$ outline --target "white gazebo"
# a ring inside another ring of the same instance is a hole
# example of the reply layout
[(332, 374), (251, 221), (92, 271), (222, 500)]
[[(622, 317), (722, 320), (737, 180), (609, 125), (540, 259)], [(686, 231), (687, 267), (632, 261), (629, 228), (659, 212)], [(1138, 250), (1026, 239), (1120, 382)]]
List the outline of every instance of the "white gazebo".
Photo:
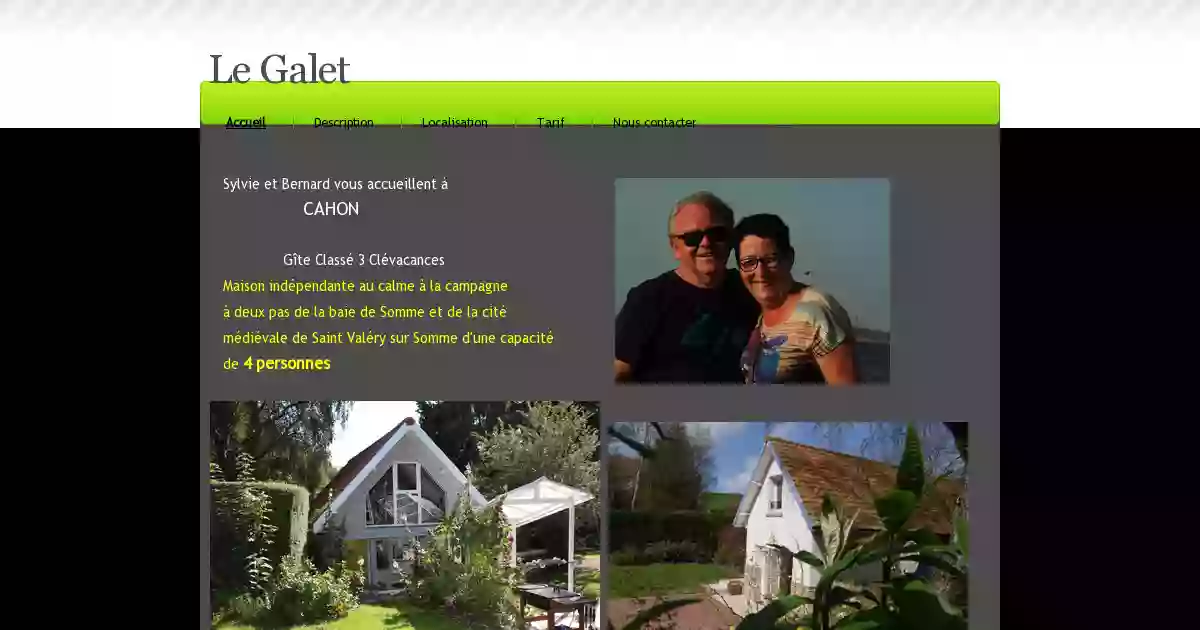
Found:
[(489, 506), (500, 502), (502, 512), (513, 530), (511, 544), (511, 560), (515, 567), (517, 560), (516, 529), (522, 526), (558, 513), (564, 510), (568, 510), (568, 581), (567, 590), (574, 593), (575, 561), (575, 507), (595, 498), (589, 493), (542, 477), (530, 483), (505, 493), (490, 501)]

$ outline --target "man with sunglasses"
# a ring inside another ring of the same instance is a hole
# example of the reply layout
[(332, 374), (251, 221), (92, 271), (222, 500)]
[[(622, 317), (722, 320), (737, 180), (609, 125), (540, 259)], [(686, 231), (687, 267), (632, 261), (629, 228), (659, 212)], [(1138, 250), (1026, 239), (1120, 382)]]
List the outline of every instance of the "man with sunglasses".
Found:
[(742, 383), (741, 356), (758, 318), (759, 306), (740, 281), (735, 271), (726, 267), (731, 247), (734, 213), (726, 203), (711, 192), (700, 191), (677, 202), (668, 220), (669, 244), (678, 263), (676, 268), (644, 282), (630, 290), (616, 321), (615, 347), (615, 378), (620, 382), (663, 383)]

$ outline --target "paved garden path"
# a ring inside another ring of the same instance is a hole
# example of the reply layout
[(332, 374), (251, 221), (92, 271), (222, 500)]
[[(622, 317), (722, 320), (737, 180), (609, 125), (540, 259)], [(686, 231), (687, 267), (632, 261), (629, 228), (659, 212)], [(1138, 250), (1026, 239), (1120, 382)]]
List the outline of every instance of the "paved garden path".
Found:
[(634, 618), (639, 611), (651, 607), (664, 600), (689, 599), (698, 599), (699, 601), (673, 610), (656, 624), (652, 624), (647, 628), (655, 628), (687, 630), (728, 630), (742, 620), (727, 607), (709, 596), (708, 592), (694, 595), (676, 595), (659, 598), (629, 599), (615, 600), (606, 604), (607, 617), (618, 629)]
[(748, 599), (744, 591), (736, 595), (730, 593), (729, 588), (730, 579), (722, 579), (719, 582), (708, 587), (714, 600), (729, 607), (734, 614), (743, 618), (749, 614)]

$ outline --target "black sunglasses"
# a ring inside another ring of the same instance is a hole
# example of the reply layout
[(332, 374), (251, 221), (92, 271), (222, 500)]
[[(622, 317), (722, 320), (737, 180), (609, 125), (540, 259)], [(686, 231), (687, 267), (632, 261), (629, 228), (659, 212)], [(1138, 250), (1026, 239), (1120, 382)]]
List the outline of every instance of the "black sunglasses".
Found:
[(672, 237), (680, 239), (687, 247), (694, 248), (698, 247), (703, 241), (706, 236), (711, 243), (726, 243), (729, 239), (731, 235), (731, 229), (721, 226), (717, 226), (703, 230), (699, 230), (691, 231), (680, 234), (673, 234)]

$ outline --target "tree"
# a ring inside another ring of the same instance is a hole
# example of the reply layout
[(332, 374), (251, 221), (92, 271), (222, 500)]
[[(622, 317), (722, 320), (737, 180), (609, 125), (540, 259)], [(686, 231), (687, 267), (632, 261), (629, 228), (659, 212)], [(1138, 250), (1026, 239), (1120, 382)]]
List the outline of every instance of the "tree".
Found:
[(607, 475), (608, 479), (607, 487), (609, 492), (611, 510), (633, 509), (635, 484), (637, 479), (638, 469), (642, 461), (640, 457), (631, 457), (610, 452), (608, 459)]
[(301, 485), (312, 491), (325, 485), (332, 476), (329, 450), (336, 428), (345, 426), (352, 403), (341, 401), (245, 401), (241, 402), (219, 401), (210, 404), (210, 458), (225, 471), (236, 471), (238, 454), (250, 455), (255, 462), (253, 471), (254, 479), (264, 481), (282, 481)]
[[(678, 423), (660, 424), (663, 438), (654, 443), (655, 457), (643, 458), (642, 471), (639, 477), (638, 504), (647, 509), (658, 510), (690, 510), (699, 508), (700, 496), (709, 482), (711, 463), (710, 448), (705, 435), (701, 433), (689, 433), (689, 425)], [(703, 425), (690, 425), (697, 428)]]
[[(420, 426), (459, 469), (478, 466), (480, 462), (478, 436), (485, 435), (502, 426), (524, 425), (531, 401), (417, 401)], [(579, 408), (592, 414), (588, 423), (599, 432), (599, 405), (595, 402), (577, 402), (572, 403)], [(596, 457), (598, 462), (599, 451), (597, 445)]]
[(531, 403), (527, 411), (522, 411), (524, 422), (503, 425), (477, 437), (480, 456), (478, 466), (474, 470), (479, 488), (485, 496), (497, 495), (545, 476), (554, 481), (585, 490), (595, 495), (599, 492), (599, 463), (596, 456), (599, 440), (598, 433), (590, 422), (592, 414), (583, 407), (566, 401)]
[(524, 422), (523, 410), (528, 409), (524, 403), (512, 401), (417, 401), (420, 426), (460, 470), (479, 464), (479, 454), (475, 434), (486, 434), (503, 424), (519, 424)]
[(629, 510), (637, 509), (639, 493), (642, 486), (642, 474), (645, 462), (655, 454), (654, 444), (659, 441), (671, 439), (664, 434), (662, 426), (660, 422), (640, 423), (626, 423), (611, 424), (607, 430), (609, 436), (616, 440), (608, 442), (610, 446), (622, 445), (634, 451), (636, 457), (632, 458), (634, 463), (632, 477), (621, 482), (629, 488)]
[[(478, 465), (473, 472), (480, 491), (490, 497), (524, 485), (544, 476), (553, 481), (587, 491), (596, 499), (582, 506), (577, 514), (578, 526), (586, 535), (598, 532), (600, 510), (599, 489), (599, 434), (595, 406), (561, 401), (530, 403), (526, 411), (522, 411), (524, 422), (499, 425), (488, 434), (476, 436), (480, 456)], [(544, 528), (536, 527), (529, 531), (562, 529), (552, 522)], [(557, 538), (560, 533), (550, 532), (547, 537)]]

